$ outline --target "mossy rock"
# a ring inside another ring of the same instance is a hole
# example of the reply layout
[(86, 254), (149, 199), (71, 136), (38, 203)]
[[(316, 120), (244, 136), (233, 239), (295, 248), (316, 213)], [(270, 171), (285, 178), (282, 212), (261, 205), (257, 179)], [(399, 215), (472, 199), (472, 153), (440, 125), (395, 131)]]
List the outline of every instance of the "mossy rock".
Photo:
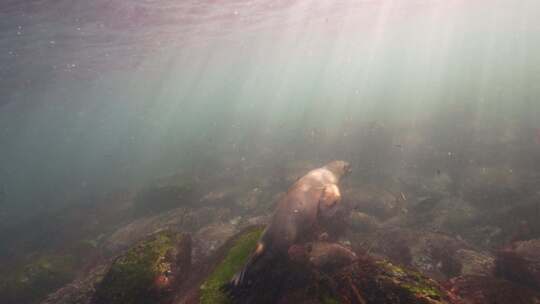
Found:
[(157, 234), (146, 240), (142, 241), (127, 251), (126, 253), (115, 259), (108, 272), (102, 281), (97, 287), (93, 302), (97, 304), (144, 304), (159, 303), (165, 295), (156, 286), (156, 279), (171, 272), (172, 267), (171, 262), (177, 254), (177, 247), (187, 236), (182, 234), (168, 231), (164, 231)]
[(399, 303), (422, 304), (443, 304), (454, 303), (448, 292), (436, 282), (417, 272), (397, 266), (385, 261), (375, 261), (367, 257), (362, 257), (359, 261), (343, 270), (332, 278), (334, 287), (336, 286), (335, 294), (341, 298), (344, 302), (363, 303), (375, 303), (386, 304)]
[[(335, 270), (322, 272), (313, 265), (291, 260), (284, 262), (275, 260), (269, 269), (265, 269), (263, 281), (255, 283), (257, 287), (245, 291), (241, 298), (237, 298), (239, 303), (252, 303), (245, 299), (257, 299), (256, 303), (310, 303), (333, 304), (339, 303), (390, 304), (398, 303), (423, 304), (449, 304), (453, 303), (447, 291), (437, 283), (417, 272), (399, 267), (384, 261), (379, 261), (366, 256), (362, 256), (348, 264), (335, 266)], [(238, 234), (231, 239), (214, 254), (205, 265), (193, 273), (188, 284), (175, 303), (204, 304), (229, 304), (234, 303), (223, 290), (224, 285), (229, 282), (235, 273), (241, 269), (246, 262), (250, 254), (254, 250), (263, 230), (259, 227), (252, 227)], [(265, 293), (271, 291), (275, 293), (274, 302), (264, 302), (267, 298)], [(269, 273), (279, 268), (284, 271), (277, 271), (279, 279)]]
[(258, 240), (263, 232), (263, 228), (259, 227), (246, 231), (238, 236), (219, 264), (215, 268), (200, 287), (200, 304), (227, 304), (231, 302), (222, 290), (222, 286), (228, 282), (236, 272), (240, 270), (246, 262), (249, 256), (256, 246)]
[[(400, 267), (383, 260), (376, 260), (368, 256), (363, 255), (350, 260), (349, 264), (336, 263), (333, 268), (324, 270), (312, 263), (307, 271), (312, 273), (305, 285), (299, 290), (305, 290), (303, 296), (291, 289), (287, 290), (281, 295), (281, 299), (290, 299), (288, 293), (295, 292), (294, 303), (319, 303), (324, 304), (329, 303), (391, 304), (398, 303), (423, 304), (445, 304), (454, 303), (448, 291), (434, 281), (415, 271)], [(329, 250), (332, 246), (326, 246), (327, 254), (333, 256), (333, 259), (339, 259), (340, 250)], [(316, 256), (315, 250), (307, 253), (307, 259), (312, 262)], [(334, 247), (342, 246), (335, 243)], [(315, 243), (310, 248), (315, 248)]]
[(43, 297), (49, 292), (59, 287), (73, 279), (76, 271), (77, 261), (73, 256), (69, 255), (42, 254), (29, 257), (29, 262), (21, 266), (4, 273), (0, 279), (0, 299), (4, 299), (8, 302), (21, 303), (19, 302), (32, 303)]
[(320, 302), (322, 304), (341, 304), (341, 301), (337, 298), (335, 296), (327, 295), (323, 295), (322, 297), (321, 295)]
[(540, 304), (540, 290), (529, 288), (525, 286), (516, 284), (509, 281), (491, 276), (473, 275), (454, 277), (448, 283), (456, 294), (467, 300), (467, 304), (501, 303), (524, 304)]

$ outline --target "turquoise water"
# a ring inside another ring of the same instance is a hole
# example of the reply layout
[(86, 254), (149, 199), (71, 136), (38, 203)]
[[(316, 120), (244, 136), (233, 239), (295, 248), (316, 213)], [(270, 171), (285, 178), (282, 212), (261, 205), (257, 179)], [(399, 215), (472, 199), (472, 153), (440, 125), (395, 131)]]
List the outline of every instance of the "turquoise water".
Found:
[[(405, 128), (421, 128), (425, 121), (446, 117), (458, 124), (470, 124), (469, 135), (474, 138), (476, 132), (500, 132), (507, 128), (536, 128), (538, 114), (540, 42), (537, 2), (533, 1), (325, 1), (230, 1), (226, 3), (191, 1), (101, 1), (91, 3), (64, 1), (10, 1), (2, 10), (1, 68), (2, 92), (0, 118), (1, 176), (8, 200), (32, 204), (39, 197), (55, 197), (58, 187), (104, 187), (116, 182), (133, 182), (171, 173), (185, 165), (221, 157), (220, 148), (235, 157), (257, 157), (261, 145), (272, 151), (275, 144), (291, 141), (298, 145), (314, 136), (325, 149), (350, 129), (374, 122), (403, 124)], [(241, 154), (226, 145), (241, 144), (248, 140)]]
[(337, 157), (350, 160), (359, 177), (371, 180), (390, 178), (413, 168), (426, 171), (447, 170), (456, 181), (469, 164), (509, 166), (514, 169), (538, 167), (540, 147), (540, 3), (534, 0), (512, 1), (419, 0), (261, 1), (162, 1), (144, 0), (122, 1), (10, 1), (0, 4), (0, 219), (5, 227), (12, 227), (54, 209), (77, 204), (77, 197), (134, 187), (180, 172), (219, 172), (241, 164), (275, 166), (291, 161), (310, 161), (318, 164)]

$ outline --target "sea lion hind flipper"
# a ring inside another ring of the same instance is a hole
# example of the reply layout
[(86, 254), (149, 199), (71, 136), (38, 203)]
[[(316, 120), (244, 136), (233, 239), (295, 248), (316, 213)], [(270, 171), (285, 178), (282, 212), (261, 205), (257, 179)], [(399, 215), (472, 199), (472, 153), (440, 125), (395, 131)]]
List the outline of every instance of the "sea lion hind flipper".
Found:
[(230, 281), (223, 285), (221, 289), (234, 304), (251, 303), (247, 300), (249, 293), (250, 286), (248, 280), (246, 280), (246, 275), (249, 270), (248, 265), (251, 263), (247, 263), (241, 270), (234, 274)]
[(229, 282), (220, 287), (233, 304), (271, 304), (275, 302), (280, 293), (284, 279), (287, 274), (287, 268), (280, 257), (267, 250), (263, 250), (259, 252), (256, 250), (249, 259), (245, 266), (233, 276)]
[(246, 280), (247, 273), (255, 270), (254, 267), (255, 263), (265, 254), (265, 248), (264, 243), (258, 242), (257, 246), (254, 252), (250, 256), (248, 260), (241, 270), (234, 275), (231, 281), (234, 285), (239, 286), (248, 285), (250, 281)]
[[(265, 244), (259, 242), (256, 249), (249, 258), (247, 262), (242, 269), (235, 274), (228, 283), (224, 284), (220, 289), (228, 296), (232, 303), (237, 304), (258, 304), (273, 303), (276, 296), (280, 288), (273, 288), (267, 289), (270, 284), (276, 287), (281, 283), (279, 279), (283, 275), (281, 270), (285, 267), (279, 267), (280, 259), (269, 250), (267, 250)], [(279, 270), (275, 270), (276, 266)]]

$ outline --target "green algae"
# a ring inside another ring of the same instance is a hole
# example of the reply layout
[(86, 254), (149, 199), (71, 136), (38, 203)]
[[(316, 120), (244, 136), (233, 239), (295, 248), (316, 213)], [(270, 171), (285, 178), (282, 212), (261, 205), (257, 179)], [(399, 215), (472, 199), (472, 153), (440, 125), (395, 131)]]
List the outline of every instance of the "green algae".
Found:
[(328, 294), (324, 294), (320, 299), (320, 303), (323, 304), (340, 304), (341, 302), (336, 298)]
[(257, 242), (262, 234), (263, 230), (262, 228), (255, 229), (257, 230), (250, 231), (238, 238), (221, 262), (200, 287), (201, 291), (200, 304), (225, 304), (230, 303), (230, 301), (221, 289), (224, 284), (228, 282), (237, 271), (239, 271), (247, 260), (251, 252), (255, 249)]
[(13, 302), (18, 302), (29, 303), (34, 302), (48, 293), (73, 279), (76, 271), (77, 261), (72, 255), (42, 254), (40, 255), (33, 255), (28, 258), (30, 260), (25, 264), (5, 271), (0, 279), (0, 294), (3, 298)]
[(407, 274), (405, 270), (404, 269), (400, 267), (390, 263), (386, 261), (377, 261), (375, 264), (384, 268), (385, 269), (394, 276), (401, 277), (406, 275)]
[(126, 253), (115, 260), (106, 276), (96, 290), (95, 303), (120, 304), (143, 304), (157, 303), (159, 299), (158, 295), (149, 290), (156, 276), (162, 273), (166, 270), (166, 266), (164, 262), (165, 256), (169, 251), (173, 249), (180, 239), (182, 235), (176, 233), (166, 231), (160, 233), (128, 250)]
[(415, 298), (427, 298), (438, 301), (442, 299), (441, 291), (432, 281), (418, 272), (402, 268), (386, 261), (377, 261), (376, 264), (382, 267), (389, 273), (391, 277), (398, 279), (396, 282), (401, 289)]
[(412, 277), (411, 283), (403, 284), (402, 287), (408, 290), (414, 294), (418, 296), (430, 298), (435, 300), (439, 300), (442, 298), (440, 288), (434, 285), (433, 281), (424, 276), (418, 272), (412, 271), (408, 271), (407, 274), (411, 279)]
[(433, 284), (433, 282), (429, 279), (417, 272), (410, 271), (406, 274), (413, 279), (408, 283), (402, 284), (402, 288), (406, 289), (411, 293), (418, 297), (429, 298), (435, 300), (441, 300), (442, 296), (439, 288)]
[[(300, 289), (290, 290), (280, 295), (282, 299), (304, 299), (308, 299), (323, 304), (336, 304), (360, 297), (359, 292), (364, 298), (383, 303), (431, 303), (447, 303), (446, 294), (436, 282), (415, 271), (395, 265), (386, 261), (377, 261), (366, 259), (354, 264), (333, 276), (323, 278), (317, 275), (305, 277), (307, 285)], [(262, 230), (245, 233), (232, 242), (230, 249), (224, 253), (224, 257), (200, 286), (199, 304), (230, 304), (231, 302), (221, 289), (244, 264), (255, 247)], [(345, 287), (336, 290), (330, 286), (340, 286)], [(350, 290), (346, 287), (350, 285)]]
[(434, 300), (438, 300), (442, 298), (441, 297), (439, 290), (435, 287), (432, 286), (428, 284), (422, 284), (426, 282), (418, 282), (415, 284), (403, 284), (402, 287), (417, 296), (430, 298)]

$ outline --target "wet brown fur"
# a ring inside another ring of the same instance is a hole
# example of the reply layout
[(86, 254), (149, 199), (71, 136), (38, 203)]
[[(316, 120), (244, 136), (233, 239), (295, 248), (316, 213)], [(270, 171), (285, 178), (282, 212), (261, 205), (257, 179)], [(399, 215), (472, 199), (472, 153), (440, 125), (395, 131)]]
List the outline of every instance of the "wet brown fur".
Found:
[(243, 269), (235, 275), (231, 283), (234, 287), (244, 285), (247, 273), (251, 271), (255, 272), (259, 265), (255, 266), (264, 255), (266, 261), (268, 257), (286, 257), (288, 250), (291, 245), (316, 239), (318, 219), (335, 209), (341, 199), (341, 195), (338, 185), (341, 178), (350, 172), (350, 165), (344, 161), (333, 161), (323, 167), (310, 171), (291, 186), (284, 197), (279, 201), (271, 221), (258, 243), (257, 247)]
[(341, 196), (338, 185), (341, 178), (349, 172), (349, 164), (343, 161), (334, 161), (323, 167), (313, 170), (309, 172), (290, 187), (286, 195), (279, 201), (271, 222), (261, 239), (261, 243), (266, 246), (271, 246), (273, 251), (282, 252), (286, 252), (291, 245), (301, 241), (307, 241), (312, 240), (315, 226), (319, 217), (323, 213), (336, 206), (340, 202)]

